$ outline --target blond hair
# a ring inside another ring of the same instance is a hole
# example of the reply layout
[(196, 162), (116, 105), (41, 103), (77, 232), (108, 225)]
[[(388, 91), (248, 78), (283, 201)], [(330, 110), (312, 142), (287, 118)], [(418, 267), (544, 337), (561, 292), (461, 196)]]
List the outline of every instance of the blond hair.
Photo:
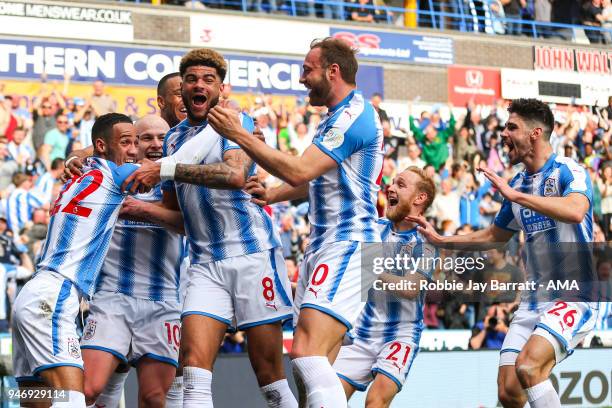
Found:
[(420, 177), (420, 181), (418, 181), (416, 187), (418, 192), (427, 194), (427, 200), (425, 201), (423, 211), (426, 211), (431, 205), (435, 197), (436, 188), (434, 183), (432, 179), (426, 175), (425, 171), (418, 167), (414, 166), (410, 166), (403, 171), (409, 171), (416, 174)]

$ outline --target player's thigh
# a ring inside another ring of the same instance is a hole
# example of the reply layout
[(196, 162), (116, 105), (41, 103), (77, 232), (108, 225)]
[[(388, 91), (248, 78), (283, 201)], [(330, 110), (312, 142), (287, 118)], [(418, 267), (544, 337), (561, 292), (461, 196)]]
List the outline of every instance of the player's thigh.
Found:
[(300, 313), (298, 319), (298, 325), (304, 310), (310, 308), (327, 314), (345, 325), (347, 329), (351, 329), (364, 304), (361, 298), (362, 279), (361, 268), (361, 243), (352, 241), (344, 241), (331, 244), (319, 250), (309, 257), (307, 268), (308, 278), (307, 284), (300, 300)]
[(46, 398), (44, 399), (28, 399), (25, 395), (34, 395), (37, 390), (50, 390), (49, 386), (48, 386), (42, 382), (34, 381), (20, 381), (18, 384), (20, 395), (24, 395), (24, 398), (19, 398), (19, 406), (23, 408), (46, 408), (51, 407), (51, 399)]
[(230, 291), (234, 305), (237, 330), (246, 330), (250, 327), (287, 320), (292, 317), (292, 305), (290, 285), (281, 248), (274, 248), (265, 251), (229, 258), (218, 263), (221, 272), (225, 276), (231, 277), (231, 287)]
[(560, 346), (557, 339), (553, 337), (544, 337), (540, 335), (535, 335), (535, 331), (518, 356), (516, 362), (516, 369), (518, 378), (524, 388), (530, 387), (548, 378), (552, 369), (555, 364), (555, 358), (556, 350)]
[(592, 331), (595, 325), (597, 317), (597, 306), (586, 302), (576, 302), (556, 301), (548, 306), (541, 314), (533, 334), (548, 341), (554, 351), (554, 359), (557, 364), (569, 355), (573, 353), (574, 348)]
[(341, 341), (346, 332), (347, 328), (342, 322), (326, 313), (313, 308), (305, 308), (300, 311), (300, 317), (294, 335), (291, 354), (292, 358), (320, 355), (328, 356)]
[[(81, 340), (81, 347), (84, 356), (87, 349), (101, 351), (114, 356), (122, 363), (128, 364), (127, 356), (130, 351), (134, 330), (134, 321), (140, 318), (136, 309), (136, 299), (122, 294), (102, 291), (95, 294), (94, 298), (90, 303), (90, 309), (83, 332)], [(86, 375), (92, 371), (92, 365), (97, 364), (96, 360), (91, 363), (85, 365)], [(89, 358), (98, 358), (99, 353), (88, 353)], [(94, 371), (93, 376), (97, 375)]]
[(398, 387), (395, 381), (385, 375), (379, 373), (375, 378), (371, 386), (368, 391), (366, 398), (366, 408), (385, 408), (390, 406), (392, 400), (399, 391)]
[(139, 405), (147, 407), (158, 406), (162, 406), (165, 402), (165, 397), (173, 381), (176, 374), (176, 368), (174, 365), (143, 356), (138, 362), (137, 366)]
[(137, 299), (137, 310), (139, 318), (134, 322), (133, 331), (134, 333), (131, 348), (131, 362), (139, 364), (140, 359), (147, 357), (178, 367), (179, 351), (181, 336), (180, 313), (180, 306), (177, 302), (169, 301), (152, 301), (144, 299)]
[(117, 356), (109, 352), (97, 349), (83, 349), (82, 353), (84, 365), (84, 390), (86, 397), (95, 399), (104, 389), (109, 379), (113, 373), (122, 362)]
[(183, 317), (181, 331), (181, 347), (184, 366), (193, 366), (211, 370), (219, 350), (223, 338), (228, 326), (227, 324), (216, 319), (201, 315), (194, 314)]
[(230, 326), (234, 317), (234, 308), (232, 296), (232, 285), (231, 276), (225, 275), (219, 266), (220, 262), (211, 262), (204, 264), (192, 264), (189, 268), (189, 280), (187, 284), (186, 292), (181, 317), (182, 319), (188, 316), (197, 315), (208, 317)]
[(83, 371), (80, 367), (66, 366), (58, 366), (40, 371), (39, 374), (44, 381), (53, 388), (57, 389), (77, 391), (83, 393), (84, 379)]
[(372, 342), (368, 342), (360, 339), (356, 339), (352, 344), (341, 347), (333, 364), (333, 368), (342, 383), (348, 400), (355, 391), (365, 391), (372, 380), (373, 380), (372, 369), (376, 361), (376, 345)]

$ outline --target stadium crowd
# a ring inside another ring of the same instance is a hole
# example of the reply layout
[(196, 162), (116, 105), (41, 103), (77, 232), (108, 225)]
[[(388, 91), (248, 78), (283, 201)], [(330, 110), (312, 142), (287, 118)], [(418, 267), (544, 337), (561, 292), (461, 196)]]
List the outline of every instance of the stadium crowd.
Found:
[[(444, 28), (465, 31), (485, 32), (490, 34), (535, 36), (545, 38), (555, 37), (565, 39), (573, 37), (557, 27), (549, 27), (546, 23), (558, 23), (608, 29), (612, 28), (612, 2), (608, 0), (578, 0), (572, 1), (530, 0), (440, 0), (416, 2), (413, 7), (417, 8), (419, 27)], [(234, 0), (133, 0), (139, 3), (163, 4), (196, 8), (216, 8), (242, 10), (245, 6), (247, 11), (294, 15), (313, 18), (337, 19), (365, 23), (375, 23), (403, 25), (404, 13), (400, 8), (392, 12), (390, 6), (398, 4), (383, 0), (299, 0), (295, 1), (273, 0), (249, 0), (243, 5), (242, 1)], [(585, 35), (590, 43), (612, 44), (611, 33), (587, 28)], [(409, 1), (405, 12), (412, 12)], [(534, 27), (530, 22), (543, 23)]]
[[(39, 95), (18, 95), (5, 93), (4, 85), (0, 83), (0, 286), (0, 330), (7, 331), (11, 303), (19, 289), (31, 275), (49, 223), (49, 210), (60, 189), (65, 157), (69, 152), (89, 146), (91, 142), (91, 128), (96, 117), (115, 110), (117, 104), (107, 92), (103, 81), (94, 81), (90, 95), (69, 96), (69, 77), (62, 88), (43, 83)], [(422, 167), (433, 179), (437, 188), (437, 195), (427, 215), (430, 222), (444, 235), (461, 234), (489, 226), (501, 205), (501, 197), (476, 169), (480, 166), (489, 168), (509, 180), (518, 170), (508, 165), (507, 148), (502, 144), (500, 134), (507, 118), (506, 101), (501, 100), (492, 106), (482, 106), (471, 103), (464, 107), (432, 108), (418, 111), (409, 105), (409, 128), (395, 129), (383, 107), (382, 97), (376, 93), (370, 100), (381, 118), (385, 139), (385, 155), (377, 210), (383, 217), (386, 205), (386, 189), (398, 172), (410, 166)], [(607, 106), (593, 107), (580, 106), (554, 107), (556, 123), (551, 141), (556, 155), (571, 157), (587, 168), (591, 177), (594, 194), (595, 241), (604, 244), (612, 238), (612, 96)], [(468, 301), (440, 292), (428, 293), (424, 319), (428, 329), (472, 329), (471, 348), (500, 348), (513, 311), (518, 303), (518, 293), (490, 293), (478, 301)], [(243, 110), (254, 118), (270, 146), (299, 156), (310, 144), (324, 111), (309, 105), (307, 99), (297, 98), (293, 107), (278, 103), (271, 95), (258, 95), (251, 106), (242, 106)], [(280, 233), (285, 261), (291, 281), (295, 283), (308, 241), (307, 201), (291, 201), (265, 208), (275, 221)], [(497, 280), (520, 281), (522, 276), (519, 253), (521, 239), (517, 238), (504, 250), (490, 250), (485, 253), (488, 271), (493, 271)], [(244, 351), (244, 335), (237, 333), (227, 337), (221, 349), (226, 352)], [(610, 280), (612, 264), (608, 256), (596, 262), (600, 279), (608, 282), (606, 290), (612, 291)], [(454, 271), (440, 269), (435, 272), (438, 280), (461, 279)], [(281, 183), (275, 177), (265, 174), (260, 168), (259, 177), (268, 187)], [(612, 328), (612, 315), (601, 316), (597, 329)]]

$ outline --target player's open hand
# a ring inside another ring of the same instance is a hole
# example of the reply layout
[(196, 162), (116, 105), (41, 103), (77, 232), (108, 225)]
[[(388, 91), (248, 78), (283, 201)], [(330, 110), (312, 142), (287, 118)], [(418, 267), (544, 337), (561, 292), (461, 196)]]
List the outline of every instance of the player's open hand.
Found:
[(406, 216), (405, 220), (418, 224), (417, 229), (432, 245), (437, 245), (443, 243), (444, 239), (426, 219), (422, 216)]
[(240, 134), (243, 128), (238, 113), (234, 110), (217, 105), (208, 112), (208, 121), (215, 131), (224, 137), (235, 142), (238, 134)]
[(244, 188), (245, 191), (252, 196), (251, 201), (252, 202), (262, 207), (268, 205), (266, 189), (260, 181), (257, 175), (248, 178)]
[(142, 202), (132, 197), (128, 196), (124, 201), (120, 210), (119, 215), (120, 218), (129, 219), (138, 219), (141, 214), (142, 216)]
[(483, 173), (486, 178), (490, 181), (495, 188), (499, 190), (503, 197), (511, 201), (515, 201), (517, 196), (517, 191), (512, 188), (504, 178), (499, 176), (492, 170), (488, 168), (484, 167), (478, 167), (477, 170)]
[(144, 158), (140, 163), (140, 168), (135, 171), (129, 176), (125, 180), (121, 187), (122, 191), (128, 191), (134, 194), (138, 192), (141, 193), (147, 192), (161, 181), (160, 172), (161, 164)]

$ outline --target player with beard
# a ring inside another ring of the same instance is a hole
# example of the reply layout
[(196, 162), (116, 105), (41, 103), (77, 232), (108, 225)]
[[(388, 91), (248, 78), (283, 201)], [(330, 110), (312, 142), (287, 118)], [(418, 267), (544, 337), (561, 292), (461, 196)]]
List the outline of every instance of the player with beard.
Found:
[[(523, 164), (525, 169), (517, 174), (509, 183), (489, 169), (479, 168), (485, 176), (504, 197), (504, 202), (492, 225), (488, 228), (461, 236), (442, 237), (421, 217), (409, 217), (411, 221), (420, 222), (419, 231), (435, 246), (471, 247), (479, 251), (485, 246), (507, 242), (519, 229), (525, 233), (525, 247), (524, 258), (528, 282), (535, 282), (536, 291), (523, 291), (521, 304), (511, 323), (500, 352), (498, 379), (498, 397), (504, 407), (523, 408), (527, 399), (532, 408), (553, 408), (561, 406), (559, 398), (549, 378), (552, 368), (573, 353), (574, 349), (594, 327), (598, 306), (588, 289), (571, 294), (572, 299), (558, 299), (553, 291), (547, 293), (545, 288), (553, 273), (556, 279), (574, 279), (578, 282), (589, 283), (597, 280), (592, 263), (592, 255), (581, 251), (588, 251), (588, 245), (581, 245), (593, 242), (592, 215), (592, 189), (590, 177), (584, 168), (570, 158), (557, 157), (550, 144), (550, 136), (554, 126), (554, 116), (546, 103), (533, 99), (512, 100), (508, 109), (510, 116), (501, 135), (503, 143), (508, 147), (511, 164)], [(560, 243), (571, 243), (572, 252), (562, 252)]]
[[(386, 219), (380, 219), (379, 224), (385, 257), (392, 258), (399, 254), (421, 262), (415, 270), (385, 271), (377, 277), (378, 281), (368, 294), (367, 302), (350, 334), (353, 344), (342, 346), (333, 366), (341, 380), (348, 400), (356, 390), (363, 391), (372, 383), (366, 398), (366, 407), (389, 407), (394, 396), (401, 390), (418, 350), (420, 337), (423, 327), (423, 311), (425, 291), (419, 291), (419, 281), (423, 279), (431, 280), (434, 267), (433, 259), (436, 255), (436, 249), (428, 244), (417, 230), (417, 223), (405, 220), (407, 216), (422, 216), (432, 203), (435, 195), (435, 184), (419, 167), (410, 167), (396, 176), (388, 190), (388, 206), (386, 210)], [(413, 282), (417, 289), (411, 290), (385, 290), (381, 283)]]
[[(119, 219), (112, 237), (108, 253), (103, 264), (92, 301), (81, 344), (85, 370), (85, 394), (87, 403), (111, 408), (117, 406), (128, 370), (113, 373), (120, 365), (125, 366), (129, 363), (137, 368), (139, 388), (139, 405), (150, 407), (163, 407), (166, 395), (175, 376), (178, 359), (180, 328), (179, 272), (184, 250), (183, 238), (180, 234), (156, 225), (135, 220)], [(161, 158), (163, 140), (169, 128), (167, 123), (159, 116), (147, 115), (137, 121), (135, 125), (138, 141), (138, 159), (156, 160)], [(125, 205), (129, 205), (130, 199), (159, 204), (162, 197), (160, 185), (147, 193), (128, 198)]]
[(380, 242), (380, 234), (377, 228), (376, 198), (379, 188), (383, 157), (383, 133), (378, 115), (372, 106), (356, 88), (355, 79), (358, 67), (354, 50), (342, 40), (327, 38), (313, 42), (303, 64), (303, 71), (300, 81), (309, 91), (310, 105), (328, 107), (328, 113), (319, 125), (312, 143), (301, 156), (297, 157), (275, 150), (243, 130), (236, 114), (222, 107), (214, 107), (208, 116), (210, 124), (220, 133), (237, 144), (259, 165), (271, 174), (287, 183), (265, 194), (272, 202), (309, 197), (310, 243), (302, 263), (295, 299), (294, 320), (297, 324), (291, 354), (294, 370), (305, 386), (309, 407), (341, 407), (347, 404), (342, 386), (328, 359), (331, 352), (336, 349), (359, 314), (361, 307), (361, 243)]
[[(162, 180), (164, 207), (141, 203), (129, 211), (157, 224), (167, 222), (165, 209), (180, 210), (184, 218), (184, 226), (189, 246), (191, 264), (182, 314), (181, 350), (184, 364), (184, 407), (212, 407), (211, 381), (214, 362), (226, 330), (231, 329), (245, 330), (249, 344), (249, 356), (264, 397), (270, 407), (296, 407), (297, 403), (288, 386), (282, 362), (282, 337), (281, 322), (291, 317), (291, 293), (278, 236), (268, 215), (258, 206), (250, 202), (250, 195), (241, 190), (254, 169), (253, 163), (239, 147), (224, 138), (208, 124), (209, 110), (217, 104), (227, 69), (226, 63), (221, 55), (210, 49), (191, 50), (181, 59), (182, 97), (188, 117), (171, 130), (164, 141), (164, 155), (208, 147), (209, 151), (188, 163), (163, 159), (159, 162), (143, 161), (140, 171), (126, 182), (133, 182), (133, 191), (144, 186), (150, 187)], [(240, 127), (250, 134), (255, 126), (249, 117), (233, 112)]]

